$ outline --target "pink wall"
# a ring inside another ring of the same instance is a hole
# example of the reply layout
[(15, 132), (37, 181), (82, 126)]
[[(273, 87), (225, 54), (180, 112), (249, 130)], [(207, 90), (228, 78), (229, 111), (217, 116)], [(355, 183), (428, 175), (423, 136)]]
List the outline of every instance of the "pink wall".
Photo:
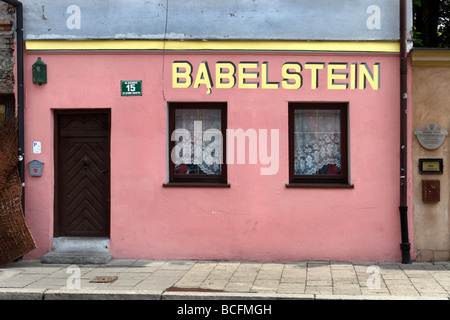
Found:
[[(54, 170), (53, 161), (53, 109), (82, 108), (111, 108), (111, 253), (114, 258), (259, 260), (271, 261), (320, 260), (401, 261), (399, 205), (399, 64), (397, 55), (368, 55), (234, 54), (195, 53), (189, 54), (127, 54), (113, 53), (108, 54), (29, 54), (25, 56), (25, 139), (26, 164), (35, 158), (45, 163), (43, 176), (38, 178), (26, 175), (26, 217), (38, 247), (28, 257), (39, 257), (50, 250), (53, 233)], [(231, 188), (164, 188), (162, 184), (167, 182), (167, 105), (168, 101), (226, 101), (228, 105), (228, 128), (280, 129), (279, 170), (276, 175), (260, 176), (260, 165), (228, 165), (228, 180)], [(350, 173), (354, 189), (287, 189), (288, 177), (288, 101), (349, 101)], [(189, 60), (195, 69), (201, 61), (208, 61), (214, 80), (214, 62), (232, 60), (237, 67), (239, 61), (270, 61), (269, 81), (281, 81), (281, 65), (286, 62), (365, 62), (370, 66), (378, 62), (381, 66), (381, 86), (379, 90), (328, 90), (323, 76), (316, 91), (309, 88), (309, 76), (304, 72), (305, 83), (300, 90), (240, 89), (213, 89), (209, 96), (204, 88), (172, 89), (172, 61)], [(48, 66), (48, 83), (40, 86), (31, 83), (31, 67), (39, 55)], [(143, 97), (120, 97), (120, 80), (143, 80)], [(32, 141), (42, 141), (42, 155), (32, 154)]]

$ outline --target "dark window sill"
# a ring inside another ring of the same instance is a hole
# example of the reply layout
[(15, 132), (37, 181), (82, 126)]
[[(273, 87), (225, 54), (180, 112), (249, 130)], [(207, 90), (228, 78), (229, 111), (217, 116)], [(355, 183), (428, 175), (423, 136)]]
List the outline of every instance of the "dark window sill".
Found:
[(191, 182), (172, 182), (164, 184), (163, 183), (163, 187), (191, 187), (210, 188), (230, 188), (230, 184), (222, 183), (209, 183)]
[(353, 189), (355, 185), (349, 184), (328, 183), (288, 183), (290, 184), (286, 184), (286, 188), (327, 188), (346, 189)]

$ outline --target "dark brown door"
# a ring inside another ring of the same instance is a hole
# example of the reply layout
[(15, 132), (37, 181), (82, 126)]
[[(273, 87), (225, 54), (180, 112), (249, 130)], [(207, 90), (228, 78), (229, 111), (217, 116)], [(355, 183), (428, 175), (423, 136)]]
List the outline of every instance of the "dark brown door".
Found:
[(109, 237), (110, 223), (110, 112), (105, 110), (95, 110), (81, 111), (56, 111), (55, 178), (55, 236), (100, 237)]

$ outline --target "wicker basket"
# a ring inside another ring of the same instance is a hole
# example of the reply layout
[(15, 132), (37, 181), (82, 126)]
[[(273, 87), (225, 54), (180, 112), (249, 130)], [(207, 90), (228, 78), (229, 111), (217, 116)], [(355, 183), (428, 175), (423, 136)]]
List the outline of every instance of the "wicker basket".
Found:
[(0, 150), (0, 265), (7, 263), (16, 259), (36, 248), (36, 244), (26, 223), (23, 213), (21, 201), (22, 195), (22, 187), (17, 165), (17, 154), (15, 141), (17, 141), (15, 125), (10, 123), (0, 124), (0, 139), (1, 143)]

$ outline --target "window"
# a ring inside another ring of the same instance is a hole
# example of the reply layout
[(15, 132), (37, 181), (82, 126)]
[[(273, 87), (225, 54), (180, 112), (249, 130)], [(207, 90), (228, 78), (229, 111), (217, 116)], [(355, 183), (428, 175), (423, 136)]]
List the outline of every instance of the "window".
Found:
[(14, 95), (0, 95), (0, 122), (9, 121), (14, 119), (15, 117), (15, 104)]
[(227, 168), (225, 163), (226, 157), (226, 123), (226, 103), (218, 102), (213, 103), (199, 102), (180, 102), (169, 104), (169, 182), (166, 186), (217, 186), (226, 185), (227, 181)]
[(289, 160), (290, 184), (299, 186), (338, 186), (348, 185), (348, 152), (347, 141), (348, 137), (347, 126), (347, 103), (289, 103), (289, 151), (290, 155)]

